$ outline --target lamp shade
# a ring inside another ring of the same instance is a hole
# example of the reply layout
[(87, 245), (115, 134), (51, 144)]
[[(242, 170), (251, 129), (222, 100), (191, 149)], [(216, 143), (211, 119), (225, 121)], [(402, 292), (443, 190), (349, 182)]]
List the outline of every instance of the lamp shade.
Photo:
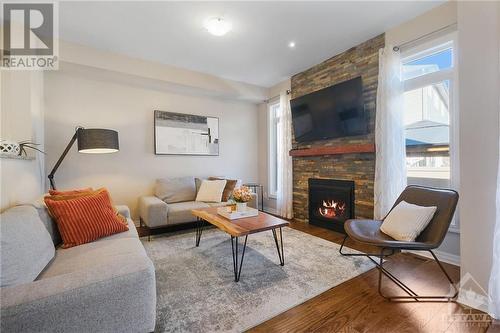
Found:
[(81, 128), (77, 130), (78, 151), (81, 153), (110, 153), (117, 152), (119, 148), (118, 132), (113, 130), (107, 129), (89, 129)]

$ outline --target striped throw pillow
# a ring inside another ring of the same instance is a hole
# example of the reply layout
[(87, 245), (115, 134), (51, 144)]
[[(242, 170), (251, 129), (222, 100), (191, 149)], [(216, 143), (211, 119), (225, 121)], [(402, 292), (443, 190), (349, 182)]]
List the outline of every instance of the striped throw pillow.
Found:
[(94, 194), (67, 200), (54, 200), (49, 196), (45, 197), (44, 200), (50, 213), (54, 217), (63, 241), (62, 248), (67, 248), (91, 242), (100, 238), (128, 230), (128, 226), (117, 216), (113, 208), (109, 194), (107, 190), (101, 190)]
[[(100, 188), (94, 191), (90, 188), (87, 190), (75, 190), (71, 191), (61, 192), (59, 193), (70, 193), (68, 194), (54, 194), (50, 195), (50, 199), (54, 201), (69, 200), (78, 198), (86, 196), (91, 196), (99, 193), (103, 191), (107, 191), (106, 188)], [(128, 222), (126, 218), (118, 212), (110, 196), (110, 201), (114, 211), (117, 216), (119, 217), (120, 221), (126, 225), (128, 225)], [(52, 214), (49, 209), (49, 215), (54, 218)]]
[(69, 190), (64, 191), (54, 190), (50, 189), (49, 192), (50, 195), (73, 195), (86, 193), (91, 192), (94, 190), (90, 187), (88, 188), (79, 189)]

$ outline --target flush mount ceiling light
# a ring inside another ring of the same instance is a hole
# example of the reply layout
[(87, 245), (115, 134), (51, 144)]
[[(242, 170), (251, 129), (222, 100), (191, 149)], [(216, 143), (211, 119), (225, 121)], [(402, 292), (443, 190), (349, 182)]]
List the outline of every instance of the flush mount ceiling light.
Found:
[(232, 24), (226, 20), (220, 17), (215, 17), (208, 19), (205, 23), (205, 27), (209, 33), (210, 32), (213, 35), (218, 36), (222, 36), (229, 32), (232, 28)]
[(288, 45), (290, 49), (291, 48), (295, 48), (296, 45), (294, 41), (290, 41)]

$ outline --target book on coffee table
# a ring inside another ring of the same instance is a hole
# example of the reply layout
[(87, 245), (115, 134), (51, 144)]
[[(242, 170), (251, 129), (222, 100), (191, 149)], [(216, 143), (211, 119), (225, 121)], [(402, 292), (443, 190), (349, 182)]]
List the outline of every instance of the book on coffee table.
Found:
[(230, 220), (238, 219), (257, 216), (259, 211), (255, 208), (247, 207), (245, 211), (241, 212), (236, 211), (232, 211), (228, 212), (227, 207), (220, 207), (217, 209), (217, 213), (222, 216)]

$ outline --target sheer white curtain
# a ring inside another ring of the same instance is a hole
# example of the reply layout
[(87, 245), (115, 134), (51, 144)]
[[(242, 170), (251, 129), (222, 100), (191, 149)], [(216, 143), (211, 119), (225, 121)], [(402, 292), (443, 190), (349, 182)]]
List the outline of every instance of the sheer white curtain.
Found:
[(285, 218), (293, 218), (293, 184), (292, 163), (292, 159), (289, 153), (292, 147), (292, 127), (290, 103), (290, 96), (286, 92), (280, 93), (280, 112), (277, 133), (277, 211), (279, 215)]
[[(500, 319), (500, 159), (498, 165), (497, 187), (496, 198), (496, 220), (494, 229), (493, 248), (493, 262), (492, 269), (489, 282), (489, 311), (490, 315), (496, 319)], [(496, 156), (500, 156), (500, 147), (499, 150), (499, 154)], [(500, 108), (500, 102), (499, 105)], [(500, 143), (500, 137), (499, 140)]]
[(375, 130), (376, 152), (376, 163), (374, 193), (374, 217), (381, 220), (388, 212), (399, 195), (407, 185), (406, 166), (406, 156), (403, 107), (403, 83), (401, 79), (401, 65), (399, 52), (393, 51), (393, 47), (389, 45), (379, 51), (379, 66)]

